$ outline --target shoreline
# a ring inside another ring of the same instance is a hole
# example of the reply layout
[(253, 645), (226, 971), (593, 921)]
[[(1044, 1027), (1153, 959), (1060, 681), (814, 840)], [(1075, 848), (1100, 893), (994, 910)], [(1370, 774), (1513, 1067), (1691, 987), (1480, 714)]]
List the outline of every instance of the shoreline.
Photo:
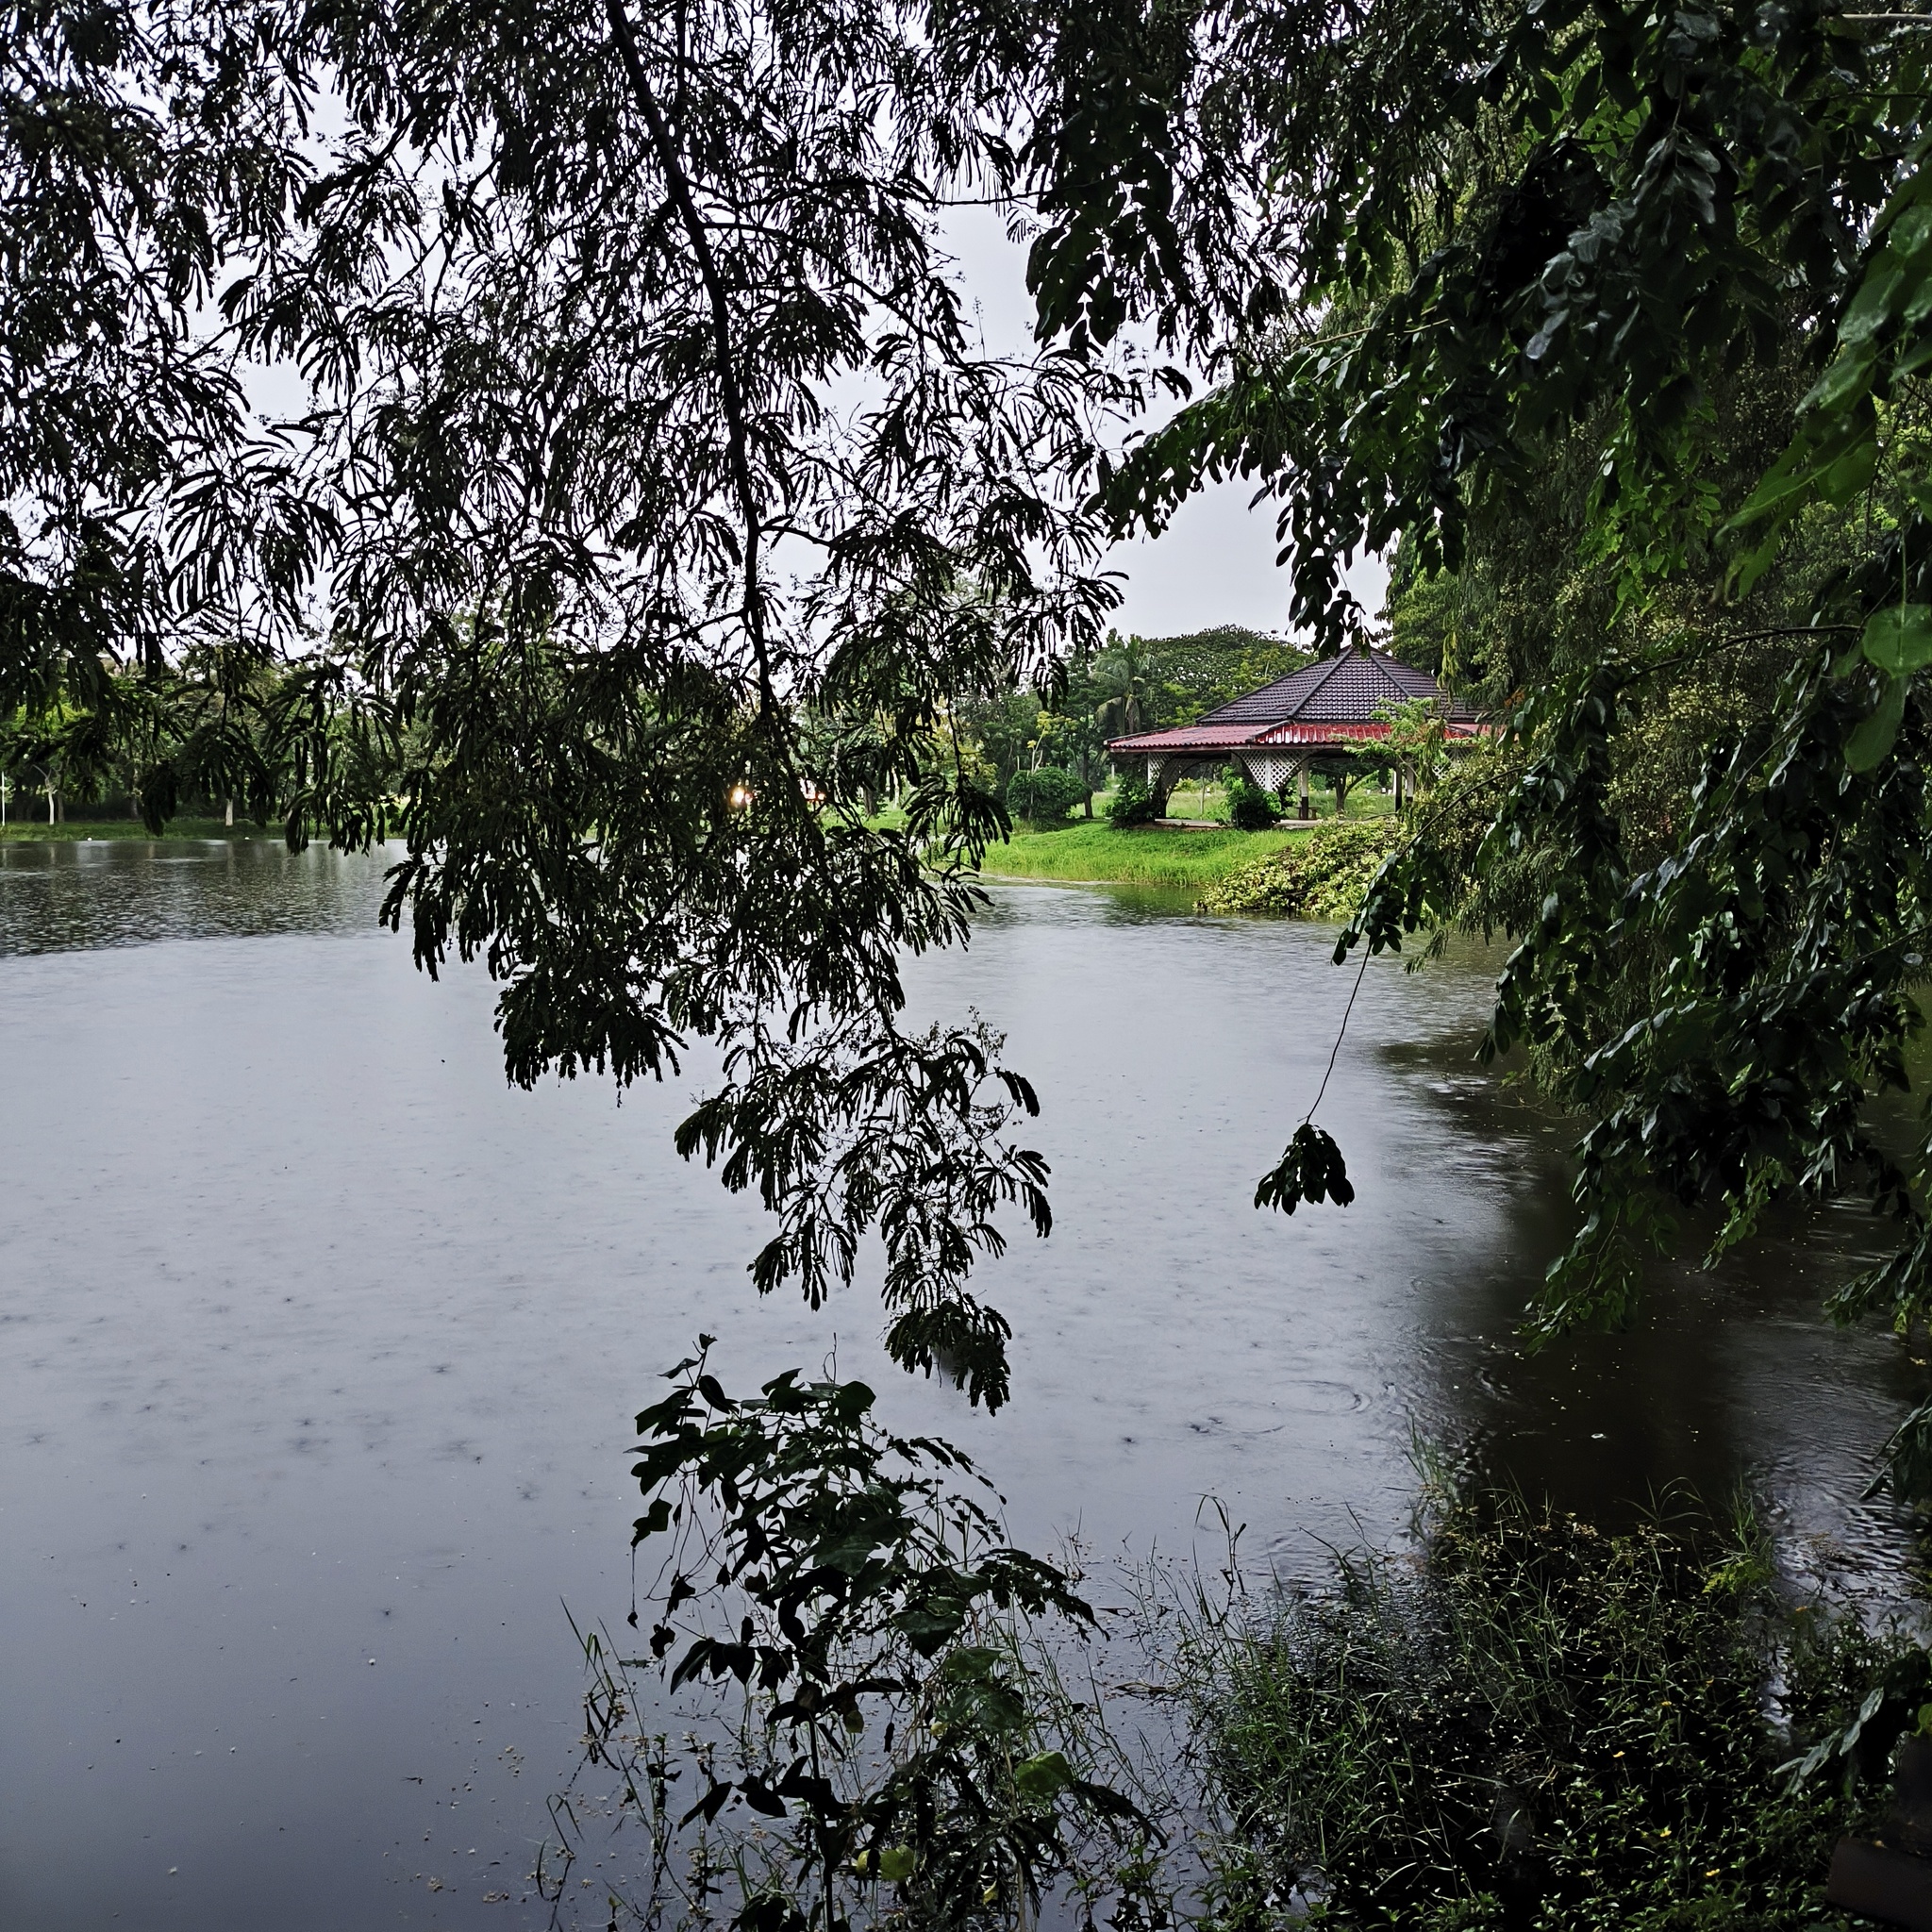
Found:
[(220, 820), (186, 819), (175, 821), (159, 834), (151, 832), (138, 821), (98, 821), (17, 822), (10, 819), (0, 830), (0, 846), (14, 844), (146, 841), (224, 842), (252, 839), (280, 839), (280, 833), (273, 827), (257, 826), (252, 821), (232, 826)]
[[(1174, 822), (1123, 829), (1096, 817), (1041, 831), (1024, 831), (988, 850), (976, 875), (995, 882), (1134, 887), (1185, 893), (1211, 889), (1246, 865), (1299, 843), (1330, 819), (1291, 823), (1253, 833), (1204, 822)], [(145, 842), (151, 844), (234, 843), (264, 839), (281, 843), (280, 828), (259, 826), (250, 821), (231, 826), (218, 819), (177, 819), (157, 835), (134, 820), (9, 821), (0, 831), (0, 847)]]

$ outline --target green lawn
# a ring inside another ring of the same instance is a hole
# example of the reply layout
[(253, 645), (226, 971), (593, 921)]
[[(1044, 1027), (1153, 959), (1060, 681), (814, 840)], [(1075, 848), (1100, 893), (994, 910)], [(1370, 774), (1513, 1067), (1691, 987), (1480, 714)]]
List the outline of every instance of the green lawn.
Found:
[[(0, 838), (21, 842), (100, 840), (148, 840), (154, 838), (138, 820), (80, 821), (69, 820), (49, 824), (43, 817), (17, 819), (12, 815), (13, 801), (9, 801), (9, 815)], [(171, 840), (201, 840), (280, 836), (272, 829), (267, 833), (245, 820), (229, 828), (219, 819), (177, 819), (170, 823), (162, 837)]]
[(1115, 882), (1190, 887), (1212, 885), (1243, 863), (1281, 848), (1304, 834), (1284, 828), (1250, 833), (1230, 830), (1187, 831), (1157, 827), (1117, 828), (1103, 820), (1079, 821), (1060, 829), (1017, 833), (1010, 841), (989, 848), (981, 870), (988, 876), (1089, 882)]

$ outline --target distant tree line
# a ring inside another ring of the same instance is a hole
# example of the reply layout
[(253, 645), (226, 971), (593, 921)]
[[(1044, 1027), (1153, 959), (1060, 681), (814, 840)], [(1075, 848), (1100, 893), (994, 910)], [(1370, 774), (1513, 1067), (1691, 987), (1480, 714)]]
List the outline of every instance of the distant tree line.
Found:
[[(107, 704), (17, 712), (0, 722), (0, 766), (13, 801), (54, 800), (60, 818), (76, 807), (91, 816), (142, 818), (156, 831), (175, 816), (233, 815), (301, 836), (309, 808), (303, 799), (312, 771), (351, 758), (361, 767), (369, 798), (401, 794), (408, 748), (385, 730), (356, 728), (354, 716), (322, 705), (299, 668), (266, 662), (251, 652), (203, 645), (163, 684), (133, 673), (108, 675), (113, 689)], [(1073, 658), (1061, 685), (1042, 691), (1021, 680), (965, 698), (952, 710), (952, 735), (969, 768), (983, 785), (1024, 817), (1060, 817), (1108, 784), (1107, 741), (1122, 735), (1184, 724), (1309, 662), (1313, 653), (1268, 634), (1231, 623), (1179, 636), (1152, 639), (1110, 630), (1102, 647)], [(805, 721), (807, 740), (827, 789), (885, 733), (877, 724), (831, 715)], [(1069, 784), (1022, 785), (1022, 803), (1013, 805), (1013, 783), (1039, 773), (1066, 774)], [(1033, 808), (1055, 796), (1070, 802)]]
[(158, 833), (174, 818), (217, 816), (276, 828), (299, 844), (320, 822), (314, 787), (336, 774), (353, 770), (372, 837), (385, 834), (399, 791), (412, 735), (377, 727), (367, 711), (319, 691), (310, 667), (265, 660), (252, 650), (205, 642), (187, 652), (165, 678), (106, 666), (95, 702), (62, 701), (0, 712), (0, 778), (7, 786), (8, 817), (138, 819)]

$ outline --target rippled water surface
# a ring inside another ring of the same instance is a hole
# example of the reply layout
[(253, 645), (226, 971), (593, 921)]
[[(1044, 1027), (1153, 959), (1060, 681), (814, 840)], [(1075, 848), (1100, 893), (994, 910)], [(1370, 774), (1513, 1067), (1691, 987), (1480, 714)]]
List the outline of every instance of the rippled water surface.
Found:
[(1474, 1072), (1467, 1057), (1494, 962), (1470, 956), (1410, 977), (1393, 961), (1371, 967), (1322, 1113), (1351, 1157), (1357, 1204), (1264, 1218), (1248, 1202), (1319, 1082), (1349, 990), (1318, 927), (1201, 920), (1149, 900), (1071, 888), (1003, 888), (971, 951), (918, 966), (916, 1002), (935, 1018), (978, 1008), (1041, 1090), (1058, 1225), (1049, 1242), (1021, 1241), (982, 1284), (1016, 1324), (1014, 1404), (991, 1420), (880, 1359), (876, 1300), (856, 1289), (819, 1313), (753, 1296), (743, 1267), (761, 1238), (754, 1211), (672, 1155), (668, 1133), (703, 1076), (625, 1099), (591, 1081), (519, 1094), (504, 1085), (481, 974), (428, 982), (375, 923), (383, 862), (241, 842), (0, 847), (0, 1924), (49, 1932), (125, 1923), (204, 1931), (542, 1924), (525, 1875), (575, 1749), (579, 1674), (564, 1613), (616, 1622), (628, 1605), (628, 1419), (701, 1326), (721, 1334), (727, 1384), (825, 1357), (877, 1383), (888, 1414), (966, 1442), (998, 1479), (1024, 1539), (1076, 1529), (1099, 1551), (1184, 1545), (1209, 1494), (1249, 1525), (1243, 1547), (1291, 1575), (1318, 1573), (1324, 1544), (1389, 1535), (1407, 1513), (1410, 1433), (1489, 1436), (1524, 1478), (1602, 1509), (1684, 1478), (1713, 1493), (1743, 1475), (1772, 1488), (1788, 1535), (1824, 1564), (1881, 1568), (1898, 1547), (1891, 1523), (1857, 1499), (1869, 1453), (1924, 1375), (1890, 1341), (1827, 1328), (1818, 1300), (1868, 1234), (1857, 1214), (1814, 1217), (1711, 1277), (1672, 1270), (1639, 1329), (1521, 1357), (1511, 1323), (1565, 1229), (1560, 1126)]

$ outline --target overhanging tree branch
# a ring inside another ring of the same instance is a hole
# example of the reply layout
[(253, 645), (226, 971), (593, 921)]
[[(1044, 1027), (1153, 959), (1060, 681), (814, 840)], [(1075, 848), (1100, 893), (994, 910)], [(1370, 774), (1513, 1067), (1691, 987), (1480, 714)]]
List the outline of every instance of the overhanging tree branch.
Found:
[(737, 380), (728, 302), (706, 225), (667, 123), (653, 91), (623, 0), (607, 0), (607, 10), (621, 58), (679, 215), (691, 242), (710, 308), (721, 401), (726, 421), (728, 459), (744, 533), (744, 619), (758, 665), (761, 711), (769, 715), (777, 708), (763, 619), (763, 602), (759, 580), (760, 517), (751, 469), (743, 396)]

